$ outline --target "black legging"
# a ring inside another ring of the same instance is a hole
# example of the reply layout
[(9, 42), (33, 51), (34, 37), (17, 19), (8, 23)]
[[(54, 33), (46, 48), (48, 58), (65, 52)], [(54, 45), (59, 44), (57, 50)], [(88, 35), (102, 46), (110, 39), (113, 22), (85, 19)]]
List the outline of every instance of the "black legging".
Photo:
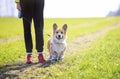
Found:
[(23, 21), (24, 31), (24, 35), (26, 50), (26, 52), (32, 52), (33, 47), (32, 38), (31, 31), (31, 27), (32, 19), (33, 19), (35, 31), (36, 43), (36, 49), (38, 52), (42, 52), (43, 50), (44, 41), (43, 34), (44, 23), (43, 14), (44, 4), (44, 0), (20, 0), (21, 7), (22, 11)]

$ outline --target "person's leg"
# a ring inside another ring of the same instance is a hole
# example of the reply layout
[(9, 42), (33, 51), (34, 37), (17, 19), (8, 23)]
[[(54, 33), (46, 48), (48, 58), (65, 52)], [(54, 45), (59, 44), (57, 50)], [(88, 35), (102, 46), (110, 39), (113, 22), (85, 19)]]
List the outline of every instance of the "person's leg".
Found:
[(44, 1), (45, 0), (34, 0), (36, 1), (34, 5), (35, 7), (34, 8), (34, 12), (33, 17), (35, 29), (36, 43), (36, 48), (38, 52), (42, 52), (43, 50), (44, 41), (43, 36), (43, 30), (44, 26), (43, 23), (44, 25), (43, 15)]
[(32, 42), (31, 30), (32, 16), (32, 7), (30, 3), (31, 2), (27, 2), (30, 0), (21, 0), (21, 6), (23, 18), (23, 24), (24, 32), (24, 36), (25, 42), (26, 52), (30, 52), (28, 53), (32, 52), (33, 45)]
[(35, 30), (36, 44), (36, 49), (39, 55), (38, 56), (39, 62), (44, 62), (45, 61), (42, 55), (44, 43), (43, 31), (44, 25), (43, 13), (44, 5), (44, 0), (35, 0), (34, 9), (33, 17)]
[(25, 44), (27, 55), (28, 53), (27, 58), (27, 63), (31, 62), (30, 63), (32, 62), (32, 55), (31, 57), (32, 53), (33, 46), (32, 39), (31, 30), (32, 16), (32, 6), (30, 2), (27, 2), (30, 0), (20, 0), (22, 12), (23, 20), (24, 36)]

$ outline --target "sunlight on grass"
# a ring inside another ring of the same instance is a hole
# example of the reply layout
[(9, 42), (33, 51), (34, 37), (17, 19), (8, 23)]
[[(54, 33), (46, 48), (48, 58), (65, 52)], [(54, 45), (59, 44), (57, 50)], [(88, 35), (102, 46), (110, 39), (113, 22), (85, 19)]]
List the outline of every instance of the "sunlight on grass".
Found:
[[(72, 53), (67, 52), (67, 53), (64, 60), (56, 63), (52, 63), (49, 67), (37, 67), (39, 68), (32, 70), (31, 68), (27, 68), (24, 72), (27, 74), (23, 74), (19, 75), (19, 78), (24, 79), (32, 78), (33, 76), (37, 78), (38, 79), (40, 78), (45, 79), (119, 79), (120, 77), (120, 48), (119, 50), (120, 44), (120, 28), (118, 29), (116, 29), (109, 32), (107, 34), (92, 42), (92, 45), (86, 48), (80, 49), (77, 50)], [(99, 30), (103, 29), (119, 22), (120, 21), (120, 17), (108, 17), (104, 18), (57, 18), (45, 18), (44, 35), (45, 42), (44, 47), (45, 48), (44, 50), (46, 51), (46, 44), (48, 39), (50, 39), (50, 37), (46, 35), (48, 34), (52, 35), (52, 27), (53, 23), (57, 23), (58, 25), (58, 27), (62, 27), (63, 24), (67, 24), (68, 26), (68, 31), (67, 33), (68, 37), (67, 42), (69, 43), (74, 39), (82, 35), (88, 34), (92, 32), (95, 32)], [(19, 59), (25, 60), (26, 56), (24, 42), (23, 37), (22, 39), (10, 42), (8, 42), (4, 44), (0, 44), (0, 68), (2, 68), (3, 66), (3, 69), (0, 69), (0, 73), (7, 70), (4, 68), (4, 64), (5, 65), (9, 65), (7, 64), (12, 63), (19, 62)], [(13, 37), (21, 35), (23, 35), (23, 30), (22, 21), (16, 18), (0, 18), (0, 39), (4, 39)], [(35, 45), (34, 28), (32, 24), (32, 28), (34, 47), (33, 51), (34, 55), (36, 53), (35, 49)], [(45, 54), (46, 56), (46, 52), (45, 51)], [(31, 72), (28, 71), (33, 71)]]

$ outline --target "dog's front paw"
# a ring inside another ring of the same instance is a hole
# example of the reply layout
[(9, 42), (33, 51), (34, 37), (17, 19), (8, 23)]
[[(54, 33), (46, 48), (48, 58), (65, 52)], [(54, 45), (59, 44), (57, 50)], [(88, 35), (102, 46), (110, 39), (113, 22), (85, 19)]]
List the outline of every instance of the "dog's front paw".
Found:
[(51, 61), (57, 61), (57, 58), (51, 56), (49, 59)]
[(59, 61), (56, 59), (52, 59), (52, 61)]
[(63, 60), (64, 57), (59, 57), (58, 60)]

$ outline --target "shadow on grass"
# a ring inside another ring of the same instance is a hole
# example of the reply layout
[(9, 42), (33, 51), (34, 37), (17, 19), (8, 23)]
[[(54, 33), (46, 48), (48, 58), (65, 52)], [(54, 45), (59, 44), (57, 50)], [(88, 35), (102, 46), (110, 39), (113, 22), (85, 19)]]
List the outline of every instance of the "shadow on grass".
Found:
[[(39, 63), (35, 62), (37, 63), (28, 64), (21, 62), (23, 63), (16, 63), (3, 66), (0, 67), (0, 79), (7, 79), (5, 78), (10, 79), (19, 78), (19, 74), (25, 70), (27, 69), (25, 68), (31, 68), (29, 67), (33, 68), (31, 67), (40, 68), (44, 68), (48, 67), (52, 64), (55, 64), (55, 62), (52, 62), (48, 60), (49, 61), (47, 61), (44, 63)], [(11, 73), (11, 71), (14, 72), (15, 71), (19, 71), (19, 73), (17, 72), (13, 74), (14, 73)]]

